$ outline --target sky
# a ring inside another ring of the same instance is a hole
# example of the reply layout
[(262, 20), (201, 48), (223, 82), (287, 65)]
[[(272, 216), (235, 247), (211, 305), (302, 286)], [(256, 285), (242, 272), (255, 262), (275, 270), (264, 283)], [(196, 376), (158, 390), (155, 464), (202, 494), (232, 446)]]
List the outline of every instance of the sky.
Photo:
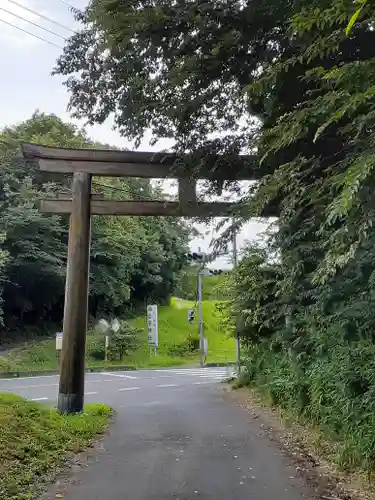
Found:
[[(36, 111), (55, 114), (64, 120), (73, 122), (81, 126), (85, 124), (72, 119), (67, 110), (69, 96), (63, 84), (63, 79), (58, 76), (51, 76), (51, 72), (64, 44), (64, 39), (70, 36), (77, 26), (68, 4), (82, 10), (86, 5), (88, 0), (0, 0), (0, 65), (2, 72), (0, 83), (0, 128), (16, 124), (28, 118)], [(120, 147), (135, 149), (134, 145), (115, 131), (110, 122), (101, 125), (85, 128), (92, 139)], [(267, 227), (266, 223), (255, 220), (249, 221), (237, 237), (237, 244), (240, 254), (246, 242), (262, 238), (261, 234)], [(208, 252), (211, 239), (217, 235), (215, 230), (218, 220), (214, 219), (210, 226), (199, 225), (198, 229), (204, 234), (191, 242), (191, 247), (195, 252), (199, 248), (204, 252)], [(167, 149), (168, 143), (161, 141), (152, 148), (149, 144), (150, 137), (146, 137), (138, 149), (153, 151)], [(230, 255), (221, 257), (209, 266), (222, 269), (230, 267)], [(53, 20), (54, 24), (45, 18)], [(33, 36), (24, 31), (31, 32)]]

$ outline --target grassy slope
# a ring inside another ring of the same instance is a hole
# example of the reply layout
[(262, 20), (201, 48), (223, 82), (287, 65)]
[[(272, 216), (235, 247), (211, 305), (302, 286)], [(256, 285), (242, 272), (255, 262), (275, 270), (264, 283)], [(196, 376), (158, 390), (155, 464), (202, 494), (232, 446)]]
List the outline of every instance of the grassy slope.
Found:
[(88, 446), (96, 435), (105, 429), (111, 412), (110, 408), (105, 405), (87, 405), (84, 413), (70, 416), (60, 415), (57, 411), (14, 395), (0, 393), (0, 500), (31, 500), (42, 485), (43, 477), (53, 472), (59, 464), (63, 462), (69, 452), (79, 452)]
[[(147, 345), (147, 326), (145, 317), (137, 318), (131, 322), (142, 330), (141, 336), (142, 344), (135, 352), (126, 357), (121, 364), (127, 364), (139, 367), (156, 366), (171, 366), (197, 363), (199, 359), (198, 353), (184, 357), (173, 357), (168, 355), (169, 348), (184, 341), (191, 334), (197, 334), (198, 325), (197, 318), (193, 324), (189, 324), (187, 320), (187, 310), (194, 306), (193, 302), (182, 300), (172, 299), (170, 306), (159, 307), (159, 344), (158, 355), (150, 357)], [(0, 357), (0, 372), (13, 371), (19, 370), (23, 371), (49, 369), (57, 369), (55, 342), (52, 338), (41, 342), (27, 345), (23, 348), (13, 349), (8, 356)], [(208, 354), (208, 362), (220, 362), (235, 361), (235, 340), (220, 328), (220, 314), (216, 309), (216, 301), (203, 301), (204, 332), (208, 339), (209, 356)], [(86, 360), (88, 365), (99, 365), (104, 363), (90, 358)]]

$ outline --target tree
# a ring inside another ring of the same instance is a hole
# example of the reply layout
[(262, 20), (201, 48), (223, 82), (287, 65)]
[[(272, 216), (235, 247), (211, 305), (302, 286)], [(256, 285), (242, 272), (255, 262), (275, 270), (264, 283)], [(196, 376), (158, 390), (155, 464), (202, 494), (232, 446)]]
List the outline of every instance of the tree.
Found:
[(16, 127), (4, 129), (0, 136), (0, 156), (1, 166), (0, 179), (1, 231), (4, 235), (2, 246), (8, 257), (4, 271), (4, 312), (7, 326), (11, 327), (18, 322), (35, 322), (39, 319), (48, 320), (61, 313), (65, 271), (67, 232), (67, 225), (63, 223), (61, 218), (56, 216), (48, 218), (39, 213), (37, 206), (38, 198), (52, 193), (57, 187), (51, 183), (43, 184), (35, 166), (27, 162), (22, 158), (18, 149), (20, 142), (38, 140), (45, 134), (44, 142), (48, 144), (60, 137), (64, 145), (67, 132), (71, 132), (68, 126), (64, 129), (62, 122), (53, 116), (47, 117), (43, 124), (43, 115), (35, 114), (32, 119)]
[(209, 133), (219, 130), (238, 130), (237, 117), (245, 112), (245, 104), (241, 96), (241, 87), (235, 77), (243, 73), (242, 84), (247, 83), (246, 73), (253, 60), (245, 51), (243, 36), (247, 21), (238, 2), (209, 4), (165, 1), (154, 7), (152, 3), (133, 0), (125, 5), (119, 1), (93, 1), (83, 13), (76, 11), (76, 18), (83, 23), (83, 29), (70, 39), (63, 56), (59, 59), (56, 72), (71, 76), (66, 83), (72, 94), (71, 105), (78, 115), (87, 116), (94, 122), (102, 122), (113, 112), (117, 126), (126, 135), (139, 140), (147, 128), (151, 128), (156, 138), (169, 137), (182, 145), (204, 143)]
[[(0, 205), (1, 211), (0, 232), (3, 236), (2, 249), (0, 256), (0, 281), (3, 287), (3, 300), (4, 322), (8, 329), (29, 324), (40, 325), (48, 321), (61, 322), (63, 312), (64, 290), (68, 232), (68, 219), (62, 216), (46, 216), (40, 213), (38, 207), (38, 199), (70, 189), (70, 180), (62, 177), (47, 182), (34, 163), (25, 160), (19, 152), (20, 142), (34, 142), (62, 147), (100, 147), (88, 139), (85, 133), (53, 116), (35, 113), (30, 120), (14, 127), (5, 128), (0, 134)], [(94, 216), (92, 222), (92, 240), (89, 305), (91, 314), (124, 314), (151, 296), (158, 301), (166, 301), (173, 287), (175, 273), (180, 269), (188, 240), (189, 230), (187, 226), (177, 221), (152, 221), (145, 218)], [(129, 199), (143, 197), (151, 199), (155, 196), (153, 186), (146, 180), (93, 179), (93, 189), (104, 193), (105, 197)], [(155, 252), (157, 265), (148, 270), (146, 264), (151, 252)], [(140, 272), (147, 287), (138, 285)]]
[[(298, 50), (268, 69), (259, 81), (250, 87), (251, 94), (267, 93), (275, 84), (275, 78), (286, 79), (292, 68), (300, 66), (302, 70), (300, 76), (309, 91), (271, 127), (263, 137), (261, 148), (266, 155), (276, 158), (284, 164), (271, 181), (269, 192), (281, 191), (287, 194), (284, 205), (288, 205), (291, 197), (305, 218), (314, 203), (313, 217), (317, 225), (322, 225), (322, 247), (326, 249), (314, 277), (319, 281), (325, 280), (354, 257), (361, 246), (361, 242), (369, 236), (369, 229), (373, 223), (373, 199), (371, 186), (373, 182), (373, 154), (370, 145), (372, 141), (372, 112), (374, 96), (372, 86), (375, 36), (371, 27), (372, 21), (371, 15), (353, 28), (348, 38), (345, 29), (356, 6), (350, 1), (328, 4), (315, 2), (294, 15), (290, 30), (294, 35)], [(322, 214), (316, 218), (316, 208), (319, 203)], [(302, 186), (309, 195), (303, 198)], [(296, 182), (289, 182), (291, 174)]]
[[(3, 286), (5, 278), (5, 274), (4, 269), (6, 265), (8, 257), (8, 253), (2, 249), (0, 249), (0, 325), (3, 325)], [(1, 236), (0, 239), (0, 243), (4, 242), (3, 241), (3, 236)]]

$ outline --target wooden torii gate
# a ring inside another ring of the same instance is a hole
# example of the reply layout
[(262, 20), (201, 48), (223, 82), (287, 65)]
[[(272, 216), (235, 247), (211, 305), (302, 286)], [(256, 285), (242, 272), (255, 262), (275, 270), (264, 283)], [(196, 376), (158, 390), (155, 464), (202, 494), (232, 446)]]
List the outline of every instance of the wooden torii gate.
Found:
[[(41, 202), (41, 212), (53, 214), (70, 214), (67, 268), (63, 328), (63, 341), (60, 364), (60, 378), (58, 398), (58, 408), (60, 412), (69, 413), (82, 411), (84, 398), (85, 351), (88, 309), (88, 290), (90, 247), (90, 215), (180, 216), (191, 217), (223, 216), (229, 215), (237, 208), (235, 203), (216, 202), (210, 203), (197, 201), (196, 188), (196, 181), (187, 162), (181, 161), (181, 157), (173, 154), (125, 151), (115, 150), (101, 150), (53, 148), (34, 144), (26, 144), (21, 148), (25, 157), (36, 160), (42, 172), (73, 174), (71, 198), (58, 196)], [(178, 202), (145, 200), (141, 201), (127, 200), (116, 201), (100, 199), (91, 192), (92, 176), (134, 177), (143, 178), (178, 178)], [(228, 169), (225, 180), (258, 180), (266, 173), (257, 166), (251, 166), (252, 157), (242, 156), (236, 160), (236, 168)], [(262, 216), (273, 216), (276, 214), (271, 210)], [(202, 170), (198, 178), (207, 178)]]

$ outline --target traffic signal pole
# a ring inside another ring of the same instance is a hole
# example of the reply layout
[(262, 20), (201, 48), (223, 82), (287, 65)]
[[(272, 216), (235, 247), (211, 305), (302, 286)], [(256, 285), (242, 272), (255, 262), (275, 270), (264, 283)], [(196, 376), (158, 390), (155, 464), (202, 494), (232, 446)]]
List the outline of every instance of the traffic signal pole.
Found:
[[(222, 270), (212, 270), (204, 269), (205, 261), (204, 254), (200, 252), (200, 248), (197, 253), (188, 254), (188, 259), (192, 261), (196, 261), (200, 262), (197, 273), (197, 294), (196, 299), (198, 306), (198, 326), (200, 349), (200, 366), (203, 367), (204, 366), (207, 353), (206, 351), (207, 347), (207, 341), (204, 336), (203, 315), (203, 276), (215, 275), (215, 276), (222, 273)], [(188, 320), (190, 323), (190, 316), (188, 313)]]
[[(241, 361), (241, 344), (239, 334), (238, 315), (236, 318), (236, 326), (235, 324), (236, 332), (236, 363), (237, 361), (238, 368), (240, 371)], [(238, 260), (237, 247), (237, 235), (235, 230), (234, 229), (232, 242), (233, 248), (233, 267), (235, 268), (237, 265)]]
[(203, 286), (201, 270), (199, 268), (197, 278), (197, 288), (198, 288), (197, 292), (198, 298), (197, 296), (198, 302), (198, 317), (199, 327), (200, 349), (200, 366), (203, 367), (204, 365), (204, 360), (205, 356), (204, 351), (204, 343), (203, 320), (203, 306), (202, 302), (203, 296)]

